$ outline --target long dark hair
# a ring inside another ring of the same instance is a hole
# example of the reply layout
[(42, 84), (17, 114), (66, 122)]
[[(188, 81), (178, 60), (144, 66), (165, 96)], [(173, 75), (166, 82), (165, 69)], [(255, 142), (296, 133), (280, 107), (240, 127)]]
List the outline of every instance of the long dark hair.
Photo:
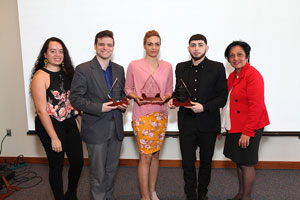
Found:
[(32, 78), (37, 71), (45, 66), (44, 59), (45, 61), (45, 56), (43, 55), (47, 52), (49, 45), (50, 42), (53, 41), (60, 43), (63, 49), (64, 57), (64, 61), (63, 59), (64, 66), (62, 66), (62, 63), (60, 66), (66, 73), (68, 77), (72, 80), (74, 73), (74, 67), (70, 58), (68, 50), (65, 45), (61, 39), (54, 37), (50, 37), (52, 38), (47, 39), (44, 44), (38, 56), (34, 66), (32, 70), (31, 79), (32, 81)]

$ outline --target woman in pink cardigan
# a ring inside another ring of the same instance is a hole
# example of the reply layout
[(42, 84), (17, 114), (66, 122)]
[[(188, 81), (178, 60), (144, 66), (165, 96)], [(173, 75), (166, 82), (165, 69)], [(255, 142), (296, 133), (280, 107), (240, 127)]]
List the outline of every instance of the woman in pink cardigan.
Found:
[[(138, 167), (138, 177), (142, 199), (143, 200), (159, 200), (155, 191), (155, 187), (158, 174), (159, 164), (159, 153), (165, 137), (166, 127), (168, 118), (166, 104), (167, 100), (171, 97), (173, 88), (173, 77), (171, 64), (165, 61), (157, 59), (159, 52), (161, 43), (161, 39), (157, 31), (153, 30), (147, 32), (144, 37), (145, 58), (132, 61), (129, 65), (127, 71), (125, 89), (128, 96), (134, 99), (132, 118), (132, 124), (140, 155), (140, 159)], [(150, 78), (155, 80), (160, 91), (158, 91), (162, 100), (161, 102), (151, 103), (143, 101), (142, 94), (142, 90), (146, 82)]]

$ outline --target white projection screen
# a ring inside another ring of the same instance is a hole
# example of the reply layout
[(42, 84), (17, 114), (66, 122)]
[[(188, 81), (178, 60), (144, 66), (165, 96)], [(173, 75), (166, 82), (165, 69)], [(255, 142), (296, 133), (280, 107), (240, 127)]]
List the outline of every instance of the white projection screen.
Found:
[[(114, 62), (122, 65), (126, 69), (130, 61), (144, 57), (143, 38), (146, 31), (154, 29), (160, 33), (162, 40), (160, 58), (171, 63), (174, 71), (177, 63), (190, 59), (187, 49), (189, 37), (196, 33), (202, 33), (207, 37), (209, 48), (207, 57), (224, 63), (227, 74), (231, 72), (232, 68), (224, 58), (224, 51), (227, 45), (234, 40), (244, 40), (252, 46), (251, 57), (251, 64), (259, 70), (265, 79), (265, 99), (271, 123), (265, 130), (272, 132), (300, 132), (300, 110), (299, 106), (300, 100), (300, 65), (297, 60), (300, 55), (300, 11), (300, 1), (296, 0), (277, 1), (279, 0), (230, 0), (226, 1), (218, 0), (203, 1), (199, 0), (155, 0), (151, 1), (141, 0), (130, 0), (126, 1), (118, 0), (29, 0), (19, 0), (18, 5), (26, 99), (28, 124), (28, 130), (34, 130), (34, 109), (29, 90), (31, 71), (42, 45), (46, 39), (53, 36), (58, 37), (65, 42), (75, 66), (92, 59), (95, 54), (93, 43), (96, 33), (102, 30), (108, 29), (113, 31), (116, 41), (113, 58)], [(177, 110), (170, 110), (169, 115), (168, 131), (177, 131)], [(124, 118), (125, 126), (125, 131), (131, 131), (131, 119), (132, 107), (129, 107)]]

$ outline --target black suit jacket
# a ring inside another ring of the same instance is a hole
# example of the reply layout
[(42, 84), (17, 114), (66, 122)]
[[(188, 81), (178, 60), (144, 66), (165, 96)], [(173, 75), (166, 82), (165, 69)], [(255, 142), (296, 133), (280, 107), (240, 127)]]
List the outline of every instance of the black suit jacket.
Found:
[[(202, 67), (200, 68), (201, 72), (201, 77), (199, 81), (198, 96), (197, 102), (201, 103), (204, 108), (204, 112), (198, 113), (192, 113), (191, 110), (180, 106), (178, 113), (178, 127), (181, 132), (183, 126), (183, 122), (187, 116), (195, 115), (196, 116), (188, 119), (195, 119), (193, 125), (197, 127), (199, 131), (204, 132), (220, 132), (220, 108), (224, 106), (227, 100), (228, 91), (227, 90), (227, 85), (225, 69), (223, 63), (213, 61), (206, 58), (201, 63)], [(180, 79), (183, 79), (189, 89), (189, 70), (192, 66), (192, 60), (188, 61), (177, 64), (175, 73), (176, 75), (176, 85)]]
[[(70, 93), (70, 98), (71, 104), (83, 112), (81, 128), (82, 138), (86, 143), (91, 144), (100, 144), (106, 142), (108, 138), (109, 134), (110, 127), (110, 123), (108, 123), (111, 119), (113, 114), (116, 125), (116, 129), (118, 140), (122, 141), (124, 137), (122, 114), (119, 109), (115, 109), (109, 112), (102, 112), (102, 104), (109, 101), (108, 94), (109, 92), (103, 75), (98, 61), (95, 56), (91, 61), (81, 64), (76, 67), (75, 73), (72, 81)], [(112, 63), (112, 70), (113, 82), (117, 77), (123, 86), (125, 83), (125, 78), (124, 71), (123, 67), (113, 62)]]

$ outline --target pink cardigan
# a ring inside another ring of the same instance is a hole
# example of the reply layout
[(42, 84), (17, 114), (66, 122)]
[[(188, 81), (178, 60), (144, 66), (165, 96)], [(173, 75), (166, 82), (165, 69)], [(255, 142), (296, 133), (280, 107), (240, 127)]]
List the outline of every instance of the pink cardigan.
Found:
[[(173, 78), (172, 67), (170, 63), (162, 60), (159, 61), (159, 65), (157, 69), (153, 75), (150, 70), (146, 59), (140, 59), (131, 62), (128, 67), (126, 77), (125, 90), (127, 94), (132, 93), (132, 92), (141, 97), (141, 90), (149, 76), (152, 75), (155, 80), (159, 86), (160, 90), (160, 96), (169, 95), (171, 96), (173, 91)], [(150, 114), (154, 112), (161, 112), (167, 114), (166, 103), (162, 105), (152, 104), (147, 104), (140, 106), (134, 101), (132, 120), (134, 120), (146, 115)]]

